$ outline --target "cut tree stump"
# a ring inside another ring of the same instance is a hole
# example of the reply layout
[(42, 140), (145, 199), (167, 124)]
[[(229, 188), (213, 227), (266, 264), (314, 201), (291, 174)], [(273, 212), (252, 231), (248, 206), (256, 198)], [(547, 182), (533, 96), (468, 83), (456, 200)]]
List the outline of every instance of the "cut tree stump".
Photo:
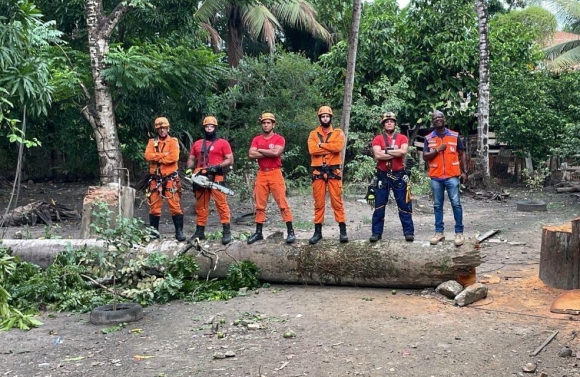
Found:
[(85, 239), (92, 238), (96, 236), (95, 232), (91, 225), (95, 220), (95, 216), (93, 212), (93, 206), (96, 201), (101, 201), (106, 203), (111, 211), (111, 227), (115, 226), (117, 216), (121, 216), (125, 218), (132, 218), (134, 214), (135, 188), (120, 185), (112, 183), (107, 186), (89, 186), (87, 193), (83, 200), (82, 218), (81, 225), (81, 238)]
[[(261, 270), (260, 279), (265, 282), (358, 286), (411, 288), (434, 287), (449, 280), (475, 279), (475, 267), (481, 265), (482, 259), (474, 240), (467, 240), (462, 247), (455, 247), (452, 241), (431, 246), (428, 241), (416, 241), (411, 243), (401, 240), (385, 240), (374, 243), (364, 240), (353, 240), (344, 244), (331, 240), (323, 240), (315, 245), (310, 245), (307, 240), (297, 240), (293, 245), (287, 245), (282, 237), (257, 242), (251, 245), (241, 241), (235, 241), (225, 247), (218, 243), (202, 242), (199, 248), (172, 240), (153, 241), (145, 247), (145, 252), (158, 251), (173, 256), (186, 252), (196, 256), (196, 261), (200, 267), (199, 278), (225, 278), (230, 265), (238, 261), (247, 260), (254, 262)], [(5, 240), (4, 245), (11, 248), (13, 252), (24, 260), (38, 263), (46, 267), (58, 252), (68, 247), (78, 248), (84, 245), (97, 246), (103, 242), (94, 240)]]
[(542, 236), (539, 273), (540, 279), (547, 285), (554, 288), (570, 290), (580, 288), (580, 218), (571, 221), (571, 224), (566, 224), (559, 226), (547, 226), (543, 227)]

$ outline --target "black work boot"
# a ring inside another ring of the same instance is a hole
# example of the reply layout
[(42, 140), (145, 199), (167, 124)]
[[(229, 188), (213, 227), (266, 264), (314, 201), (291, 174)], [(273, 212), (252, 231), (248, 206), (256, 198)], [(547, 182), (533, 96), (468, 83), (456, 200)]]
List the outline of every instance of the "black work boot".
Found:
[(370, 242), (376, 242), (380, 240), (381, 240), (382, 236), (382, 235), (374, 233), (373, 233), (370, 238)]
[(190, 239), (189, 241), (192, 242), (197, 238), (200, 240), (204, 240), (205, 238), (205, 226), (196, 225), (196, 230), (194, 234)]
[(230, 225), (228, 222), (227, 224), (223, 224), (222, 239), (221, 241), (223, 245), (226, 245), (230, 243), (231, 241), (231, 232)]
[(248, 244), (252, 244), (256, 242), (256, 241), (263, 240), (262, 230), (263, 226), (263, 224), (261, 223), (256, 223), (256, 230), (255, 232), (247, 241)]
[(292, 222), (290, 221), (288, 222), (286, 222), (287, 230), (287, 234), (286, 243), (289, 244), (293, 243), (296, 239), (294, 231)]
[(175, 232), (175, 238), (179, 241), (181, 242), (186, 240), (186, 238), (183, 232), (183, 224), (184, 218), (183, 214), (179, 214), (181, 215), (176, 215), (172, 216), (173, 224), (174, 222)]
[(344, 222), (340, 222), (342, 223), (339, 223), (340, 234), (339, 239), (341, 243), (345, 243), (348, 242), (348, 238), (346, 229), (346, 225)]
[(322, 238), (322, 224), (315, 224), (315, 230), (313, 236), (309, 239), (309, 243), (311, 244), (315, 244), (321, 240)]
[(155, 239), (160, 238), (159, 229), (160, 216), (152, 215), (150, 213), (149, 217), (150, 227), (152, 227), (158, 232), (151, 232), (151, 237)]

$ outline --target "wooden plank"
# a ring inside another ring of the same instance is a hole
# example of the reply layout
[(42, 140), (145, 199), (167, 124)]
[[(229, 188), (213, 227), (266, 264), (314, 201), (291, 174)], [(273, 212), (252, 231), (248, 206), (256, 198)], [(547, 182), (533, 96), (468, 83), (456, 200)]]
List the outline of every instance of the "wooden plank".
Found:
[(541, 352), (544, 347), (552, 341), (559, 332), (559, 330), (556, 330), (532, 353), (531, 356), (535, 356)]
[(481, 235), (476, 238), (476, 243), (478, 244), (500, 231), (499, 229), (493, 229), (489, 231), (488, 231)]

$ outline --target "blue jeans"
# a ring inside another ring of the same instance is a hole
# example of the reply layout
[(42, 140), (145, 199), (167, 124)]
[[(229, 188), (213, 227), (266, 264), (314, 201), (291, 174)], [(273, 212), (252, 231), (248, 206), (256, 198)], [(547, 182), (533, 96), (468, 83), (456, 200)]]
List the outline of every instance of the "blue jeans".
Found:
[(455, 233), (463, 233), (464, 228), (463, 223), (463, 214), (460, 196), (459, 186), (460, 182), (458, 177), (453, 177), (442, 180), (431, 179), (431, 185), (434, 203), (435, 225), (435, 231), (442, 233), (444, 232), (444, 216), (443, 212), (444, 196), (444, 191), (447, 190), (448, 196), (452, 207), (455, 223)]
[(402, 226), (404, 235), (414, 235), (414, 227), (412, 217), (412, 202), (407, 203), (406, 198), (407, 184), (402, 178), (404, 173), (393, 173), (394, 179), (389, 177), (384, 174), (379, 173), (378, 178), (381, 183), (381, 188), (377, 189), (375, 195), (375, 207), (372, 218), (372, 233), (382, 235), (384, 226), (385, 216), (385, 207), (388, 203), (389, 193), (392, 190), (398, 209), (399, 219)]

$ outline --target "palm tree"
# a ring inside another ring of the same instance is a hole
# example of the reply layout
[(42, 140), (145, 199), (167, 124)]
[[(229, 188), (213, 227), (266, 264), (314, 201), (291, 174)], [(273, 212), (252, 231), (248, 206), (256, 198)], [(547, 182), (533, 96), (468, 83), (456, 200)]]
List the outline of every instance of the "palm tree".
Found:
[(221, 17), (225, 18), (227, 22), (227, 32), (226, 43), (229, 65), (236, 68), (243, 55), (243, 39), (246, 33), (251, 39), (266, 42), (270, 51), (274, 50), (276, 38), (276, 32), (281, 30), (281, 23), (303, 29), (328, 42), (330, 41), (330, 34), (316, 19), (316, 12), (311, 4), (305, 0), (204, 0), (195, 15), (205, 28), (214, 36), (219, 35), (211, 23)]
[[(535, 1), (533, 0), (529, 3), (535, 3), (549, 10), (556, 15), (556, 17), (560, 22), (569, 27), (569, 31), (573, 33), (580, 34), (580, 1), (578, 0), (553, 0)], [(578, 40), (566, 42), (546, 48), (544, 51), (548, 59), (552, 60), (549, 65), (555, 68), (562, 68), (580, 64), (580, 36)]]

